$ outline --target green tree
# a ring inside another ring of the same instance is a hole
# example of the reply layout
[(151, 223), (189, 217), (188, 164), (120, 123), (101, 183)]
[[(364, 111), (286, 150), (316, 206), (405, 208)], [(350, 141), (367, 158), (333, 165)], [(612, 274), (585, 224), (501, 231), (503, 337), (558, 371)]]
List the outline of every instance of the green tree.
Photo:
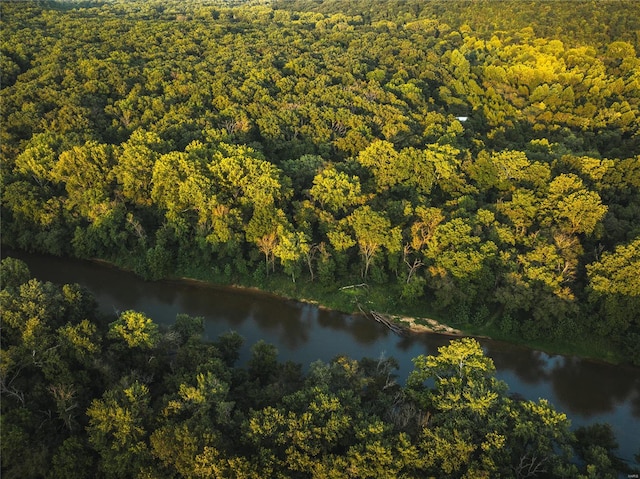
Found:
[(150, 464), (151, 458), (148, 443), (148, 423), (151, 413), (149, 388), (135, 380), (134, 382), (115, 387), (105, 392), (101, 399), (94, 399), (87, 411), (89, 422), (87, 429), (90, 444), (100, 454), (99, 469), (107, 477), (135, 477), (141, 472), (144, 466)]
[(526, 189), (518, 188), (513, 192), (509, 201), (500, 202), (497, 206), (497, 211), (506, 216), (513, 227), (516, 239), (523, 241), (529, 231), (534, 225), (536, 220), (539, 216), (540, 201), (532, 191)]
[(625, 245), (618, 245), (613, 252), (604, 252), (599, 261), (587, 265), (589, 300), (599, 314), (594, 325), (596, 330), (608, 335), (612, 334), (622, 342), (625, 352), (634, 363), (640, 361), (633, 344), (639, 333), (640, 291), (636, 277), (640, 261), (640, 240), (637, 239)]
[(0, 263), (0, 289), (17, 290), (21, 285), (25, 283), (31, 278), (31, 274), (27, 265), (23, 261), (10, 257), (6, 257)]
[(154, 348), (159, 340), (158, 326), (153, 320), (147, 317), (142, 313), (130, 310), (120, 313), (118, 319), (109, 325), (109, 337), (123, 341), (130, 348), (137, 348), (150, 350)]
[(361, 192), (360, 180), (357, 176), (350, 176), (343, 172), (337, 171), (334, 166), (329, 165), (316, 175), (313, 180), (313, 185), (309, 191), (312, 198), (317, 201), (320, 207), (334, 214), (343, 213), (349, 210), (350, 208), (363, 203), (364, 198)]
[(93, 472), (95, 469), (95, 459), (88, 445), (81, 439), (77, 437), (70, 437), (64, 441), (62, 445), (57, 450), (52, 459), (51, 467), (46, 477), (53, 479), (61, 477), (66, 477), (70, 479), (87, 479), (93, 477)]
[(284, 269), (292, 278), (294, 284), (296, 280), (296, 274), (299, 274), (300, 262), (304, 257), (308, 257), (311, 247), (308, 242), (308, 237), (303, 231), (287, 231), (282, 227), (280, 227), (278, 233), (279, 240), (273, 252), (274, 256), (280, 259)]
[(290, 193), (287, 185), (283, 183), (280, 170), (273, 164), (263, 159), (262, 155), (251, 148), (246, 146), (237, 146), (220, 143), (216, 148), (208, 165), (212, 180), (223, 204), (240, 204), (247, 207), (259, 208), (277, 204), (289, 197)]
[(76, 146), (61, 153), (51, 172), (53, 181), (63, 184), (68, 195), (67, 208), (94, 222), (99, 221), (102, 216), (111, 209), (110, 200), (112, 189), (113, 148), (109, 145), (90, 141), (81, 146)]
[(398, 152), (392, 143), (385, 141), (374, 141), (365, 149), (360, 152), (357, 158), (358, 162), (372, 171), (376, 183), (377, 191), (381, 192), (400, 185), (410, 186), (423, 194), (429, 194), (436, 179), (436, 159), (440, 149), (433, 145), (429, 145), (427, 149), (421, 150), (413, 148), (405, 148)]
[(439, 224), (435, 229), (424, 250), (425, 257), (429, 260), (429, 273), (441, 307), (447, 306), (457, 301), (461, 304), (473, 302), (479, 291), (488, 286), (491, 262), (496, 257), (497, 247), (493, 241), (482, 241), (481, 237), (474, 233), (471, 221), (461, 218), (454, 218), (447, 222)]
[(139, 129), (132, 133), (128, 140), (124, 143), (116, 158), (116, 164), (113, 169), (115, 177), (122, 190), (123, 197), (136, 205), (145, 206), (150, 206), (152, 202), (151, 197), (154, 165), (160, 156), (160, 152), (164, 149), (163, 143), (157, 134)]
[(366, 281), (371, 264), (381, 248), (385, 248), (389, 254), (400, 252), (401, 246), (401, 231), (399, 227), (392, 227), (388, 218), (383, 214), (373, 210), (367, 205), (357, 208), (346, 220), (353, 230), (363, 262), (362, 276)]
[[(415, 368), (408, 378), (407, 386), (410, 396), (431, 414), (421, 437), (421, 449), (426, 453), (425, 462), (432, 472), (444, 473), (451, 477), (492, 477), (503, 475), (510, 477), (525, 477), (546, 474), (575, 475), (577, 471), (566, 463), (571, 453), (572, 437), (566, 415), (556, 412), (545, 399), (535, 402), (514, 400), (505, 396), (506, 385), (494, 377), (495, 368), (491, 359), (486, 357), (477, 341), (470, 338), (463, 338), (440, 348), (438, 356), (420, 356), (414, 360)], [(426, 381), (434, 381), (433, 389), (426, 387)]]
[(275, 252), (284, 253), (286, 263), (287, 257), (284, 251), (277, 250), (281, 238), (286, 232), (292, 230), (284, 212), (280, 209), (276, 209), (271, 204), (256, 208), (245, 229), (247, 241), (254, 243), (265, 257), (265, 267), (268, 275), (270, 267), (273, 272), (275, 269)]
[(17, 171), (33, 180), (41, 187), (43, 187), (54, 181), (53, 173), (53, 169), (58, 159), (59, 148), (62, 142), (60, 138), (55, 135), (44, 133), (35, 135), (31, 138), (27, 147), (15, 158), (15, 167)]
[(163, 210), (168, 221), (183, 232), (194, 227), (200, 221), (206, 221), (209, 215), (212, 193), (213, 195), (211, 181), (205, 174), (203, 162), (192, 153), (172, 152), (161, 156), (155, 163), (153, 169), (151, 197), (155, 204)]
[[(420, 356), (414, 359), (414, 369), (410, 374), (407, 384), (411, 391), (415, 391), (416, 398), (423, 408), (436, 410), (449, 413), (472, 414), (481, 417), (485, 417), (496, 403), (500, 394), (505, 389), (505, 385), (494, 378), (495, 368), (492, 360), (485, 356), (480, 345), (476, 340), (469, 338), (462, 338), (438, 349), (438, 356)], [(429, 378), (435, 380), (435, 385), (433, 389), (427, 389), (424, 385)]]
[(602, 204), (599, 194), (584, 188), (582, 180), (573, 174), (561, 174), (552, 180), (549, 186), (549, 192), (543, 206), (547, 210), (547, 214), (561, 229), (569, 234), (581, 234), (592, 235), (607, 211), (607, 206)]

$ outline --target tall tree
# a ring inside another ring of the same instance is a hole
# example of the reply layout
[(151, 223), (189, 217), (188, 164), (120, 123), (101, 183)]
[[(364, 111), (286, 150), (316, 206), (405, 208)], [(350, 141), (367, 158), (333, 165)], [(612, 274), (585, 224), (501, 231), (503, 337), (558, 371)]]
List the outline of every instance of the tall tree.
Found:
[(91, 141), (61, 153), (52, 170), (52, 179), (57, 183), (63, 184), (67, 192), (68, 197), (67, 206), (70, 210), (94, 222), (111, 209), (110, 202), (112, 187), (113, 148), (109, 145)]
[(347, 219), (348, 223), (353, 230), (363, 261), (362, 277), (366, 280), (368, 276), (369, 269), (375, 257), (379, 252), (381, 248), (385, 248), (389, 253), (396, 253), (400, 251), (401, 247), (401, 231), (399, 227), (391, 227), (390, 221), (384, 214), (374, 211), (370, 207), (365, 205), (355, 210)]

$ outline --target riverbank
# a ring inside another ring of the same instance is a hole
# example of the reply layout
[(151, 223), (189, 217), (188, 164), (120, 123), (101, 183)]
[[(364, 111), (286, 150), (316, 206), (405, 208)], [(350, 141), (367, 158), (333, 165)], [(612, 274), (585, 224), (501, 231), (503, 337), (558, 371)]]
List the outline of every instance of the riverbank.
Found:
[[(222, 288), (233, 288), (284, 300), (307, 303), (322, 309), (353, 315), (362, 315), (366, 311), (375, 311), (412, 334), (433, 334), (456, 337), (464, 336), (496, 340), (552, 355), (559, 355), (584, 359), (615, 365), (629, 364), (609, 340), (602, 337), (581, 338), (576, 336), (572, 341), (549, 338), (527, 339), (520, 335), (504, 331), (499, 325), (499, 317), (479, 325), (470, 322), (452, 323), (441, 317), (434, 311), (425, 311), (424, 305), (412, 305), (398, 304), (390, 299), (398, 296), (390, 293), (388, 286), (359, 284), (355, 285), (329, 287), (307, 281), (292, 282), (289, 276), (274, 274), (257, 281), (252, 277), (246, 277), (240, 281), (226, 282), (224, 277), (205, 271), (195, 269), (190, 271), (181, 271), (163, 280), (191, 282)], [(132, 268), (94, 257), (92, 261), (134, 273)], [(371, 322), (376, 320), (370, 316)]]
[[(411, 307), (395, 304), (389, 301), (390, 296), (388, 287), (369, 285), (357, 285), (361, 287), (339, 287), (327, 288), (315, 283), (300, 281), (294, 284), (289, 277), (274, 275), (260, 285), (235, 283), (229, 284), (221, 282), (213, 278), (194, 278), (190, 276), (182, 275), (171, 278), (173, 280), (195, 281), (218, 287), (235, 288), (272, 296), (286, 300), (312, 304), (319, 308), (354, 315), (363, 315), (363, 309), (381, 314), (406, 330), (411, 334), (435, 334), (456, 337), (464, 336), (496, 340), (552, 355), (575, 357), (615, 365), (630, 364), (606, 338), (578, 338), (573, 341), (564, 341), (548, 338), (530, 340), (515, 334), (506, 333), (497, 325), (498, 321), (494, 319), (481, 326), (469, 323), (457, 324), (450, 324), (433, 312), (428, 312), (428, 316), (420, 313), (418, 304)], [(376, 320), (370, 316), (371, 322)]]
[[(314, 283), (304, 281), (292, 282), (290, 278), (274, 275), (266, 278), (259, 284), (248, 282), (225, 282), (224, 278), (199, 271), (182, 271), (162, 281), (188, 282), (220, 288), (229, 288), (248, 291), (278, 299), (312, 304), (317, 308), (354, 315), (362, 315), (362, 309), (380, 314), (407, 330), (411, 334), (433, 334), (456, 337), (463, 336), (491, 339), (508, 343), (553, 355), (576, 357), (615, 365), (628, 364), (611, 343), (604, 338), (599, 337), (570, 341), (560, 341), (547, 338), (535, 340), (527, 340), (515, 334), (506, 334), (498, 325), (495, 319), (482, 325), (456, 323), (452, 324), (432, 312), (424, 313), (424, 305), (412, 305), (396, 304), (389, 300), (392, 296), (387, 287), (373, 286), (346, 289), (335, 286), (330, 288)], [(134, 268), (100, 258), (92, 258), (90, 262), (135, 274)], [(3, 251), (3, 257), (8, 252)]]
[[(413, 317), (404, 315), (390, 314), (386, 314), (375, 311), (374, 313), (382, 316), (388, 321), (413, 334), (422, 334), (426, 333), (460, 337), (465, 336), (481, 337), (491, 339), (483, 335), (475, 335), (466, 333), (462, 330), (451, 327), (432, 318), (420, 317)], [(195, 284), (213, 286), (219, 288), (231, 288), (269, 296), (285, 300), (303, 303), (310, 304), (320, 309), (337, 311), (342, 313), (351, 314), (360, 314), (368, 317), (371, 315), (361, 309), (349, 311), (333, 308), (323, 304), (316, 300), (304, 297), (299, 297), (282, 294), (253, 286), (248, 286), (237, 284), (224, 284), (183, 276), (167, 278), (168, 281), (181, 281)], [(109, 264), (114, 267), (116, 266), (102, 260), (95, 260), (104, 264)]]
[[(397, 336), (387, 332), (359, 314), (341, 315), (304, 292), (305, 283), (299, 282), (299, 300), (248, 286), (231, 286), (199, 280), (175, 278), (159, 281), (147, 281), (110, 263), (15, 252), (15, 256), (25, 261), (35, 277), (45, 281), (82, 284), (94, 293), (100, 310), (106, 314), (132, 309), (142, 312), (165, 328), (173, 324), (178, 313), (205, 318), (205, 337), (211, 341), (233, 330), (244, 339), (241, 356), (238, 360), (243, 364), (250, 358), (252, 346), (261, 340), (276, 346), (280, 360), (308, 366), (316, 361), (329, 362), (338, 356), (347, 355), (352, 358), (394, 358), (397, 362), (397, 381), (404, 382), (414, 367), (412, 359), (422, 354), (436, 354), (439, 347), (447, 345), (454, 336), (443, 334), (408, 334)], [(536, 349), (483, 339), (481, 343), (487, 355), (493, 359), (498, 379), (508, 382), (511, 391), (527, 399), (547, 398), (557, 408), (567, 413), (576, 428), (600, 422), (610, 422), (621, 445), (619, 456), (631, 462), (640, 445), (633, 426), (638, 420), (634, 401), (640, 396), (640, 369), (616, 366), (571, 357), (549, 356)], [(334, 292), (342, 285), (335, 285), (333, 295), (328, 295), (335, 303), (352, 304)], [(360, 293), (359, 298), (367, 309), (375, 307)], [(405, 314), (392, 318), (399, 320), (420, 315)], [(373, 298), (375, 291), (370, 291), (368, 298)], [(14, 256), (3, 250), (3, 256)]]
[(439, 322), (431, 318), (416, 318), (404, 316), (393, 316), (393, 318), (407, 325), (408, 330), (414, 333), (433, 333), (442, 334), (450, 336), (469, 336), (463, 332), (463, 331)]

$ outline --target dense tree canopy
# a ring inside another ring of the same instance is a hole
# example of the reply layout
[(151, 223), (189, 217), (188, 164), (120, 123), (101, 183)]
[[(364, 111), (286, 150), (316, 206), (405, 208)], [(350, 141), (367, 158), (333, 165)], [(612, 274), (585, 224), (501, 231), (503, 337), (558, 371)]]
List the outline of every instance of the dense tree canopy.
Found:
[(639, 334), (637, 295), (622, 288), (621, 277), (632, 270), (640, 229), (640, 111), (639, 10), (637, 2), (573, 2), (570, 10), (560, 3), (375, 1), (151, 2), (3, 2), (0, 37), (2, 124), (2, 244), (38, 252), (105, 259), (130, 268), (151, 280), (174, 274), (267, 287), (282, 276), (299, 285), (311, 281), (322, 295), (337, 295), (339, 286), (365, 282), (384, 291), (384, 308), (398, 310), (407, 307), (439, 314), (460, 325), (486, 326), (525, 339), (602, 336), (635, 361), (632, 338)]
[(2, 423), (2, 475), (9, 478), (292, 478), (325, 478), (524, 477), (613, 478), (620, 466), (614, 454), (617, 444), (606, 424), (570, 431), (568, 418), (544, 400), (528, 401), (507, 395), (507, 385), (494, 377), (495, 365), (474, 339), (460, 339), (440, 348), (438, 355), (417, 357), (406, 387), (397, 381), (394, 359), (351, 359), (342, 355), (328, 363), (314, 362), (304, 374), (300, 365), (279, 362), (276, 348), (261, 341), (254, 345), (246, 365), (237, 365), (242, 338), (230, 332), (211, 343), (202, 342), (203, 319), (179, 314), (172, 326), (162, 329), (140, 312), (124, 311), (114, 319), (100, 316), (90, 294), (76, 285), (56, 285), (32, 279), (24, 263), (9, 257), (1, 262), (3, 283), (0, 300), (4, 318), (1, 345), (0, 383)]

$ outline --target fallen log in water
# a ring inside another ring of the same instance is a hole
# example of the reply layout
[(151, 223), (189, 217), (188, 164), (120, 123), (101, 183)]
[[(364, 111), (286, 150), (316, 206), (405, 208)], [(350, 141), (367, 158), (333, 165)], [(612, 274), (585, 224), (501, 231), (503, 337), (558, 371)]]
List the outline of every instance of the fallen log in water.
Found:
[(384, 325), (394, 333), (401, 336), (407, 333), (408, 329), (394, 322), (384, 315), (375, 311), (371, 310), (367, 313), (363, 310), (358, 303), (358, 307), (364, 316), (371, 317), (378, 322)]
[(385, 326), (389, 329), (396, 334), (400, 335), (404, 335), (406, 333), (406, 329), (398, 324), (393, 322), (389, 319), (383, 315), (374, 311), (370, 311), (371, 316), (377, 321)]

